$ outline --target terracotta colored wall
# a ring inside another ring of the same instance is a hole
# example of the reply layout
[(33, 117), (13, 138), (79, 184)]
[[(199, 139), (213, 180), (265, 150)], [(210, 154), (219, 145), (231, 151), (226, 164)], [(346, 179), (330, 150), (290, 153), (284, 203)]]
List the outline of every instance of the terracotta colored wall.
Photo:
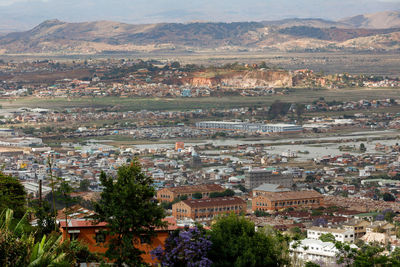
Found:
[[(96, 233), (96, 230), (103, 230), (106, 228), (92, 227), (85, 227), (81, 228), (68, 228), (68, 231), (73, 230), (80, 230), (79, 237), (78, 235), (78, 240), (88, 245), (90, 252), (105, 253), (107, 249), (107, 244), (111, 238), (106, 236), (106, 239), (104, 243), (96, 243), (95, 237)], [(140, 243), (140, 239), (136, 239), (137, 248), (145, 252), (142, 257), (145, 262), (149, 264), (156, 263), (152, 258), (150, 252), (154, 249), (161, 245), (163, 247), (167, 238), (168, 238), (169, 233), (165, 230), (161, 231), (157, 231), (155, 236), (151, 239), (150, 244), (144, 244)], [(65, 229), (61, 228), (62, 236), (62, 241), (70, 238), (70, 234), (67, 236)]]

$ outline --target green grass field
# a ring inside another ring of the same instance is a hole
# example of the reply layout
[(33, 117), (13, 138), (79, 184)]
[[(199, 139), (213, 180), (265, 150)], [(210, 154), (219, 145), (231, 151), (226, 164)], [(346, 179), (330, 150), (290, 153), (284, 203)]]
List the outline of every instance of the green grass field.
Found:
[(311, 90), (313, 89), (294, 89), (287, 95), (278, 95), (255, 97), (242, 97), (238, 96), (228, 97), (179, 98), (128, 98), (110, 97), (88, 98), (76, 98), (69, 100), (62, 98), (45, 99), (43, 98), (22, 98), (15, 100), (0, 100), (0, 105), (4, 108), (33, 107), (56, 109), (62, 109), (74, 107), (113, 107), (117, 106), (119, 110), (123, 111), (154, 110), (187, 110), (198, 109), (248, 107), (248, 106), (255, 107), (267, 106), (277, 100), (284, 102), (292, 102), (309, 103), (322, 97), (329, 101), (335, 100), (340, 101), (367, 99), (399, 98), (400, 89), (363, 89)]

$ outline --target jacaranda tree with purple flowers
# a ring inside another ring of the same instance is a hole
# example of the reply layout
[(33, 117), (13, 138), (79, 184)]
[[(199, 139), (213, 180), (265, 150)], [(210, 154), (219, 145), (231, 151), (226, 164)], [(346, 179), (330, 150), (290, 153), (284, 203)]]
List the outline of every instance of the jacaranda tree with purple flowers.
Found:
[(152, 256), (159, 261), (161, 266), (178, 267), (207, 267), (211, 266), (212, 262), (207, 256), (212, 244), (205, 230), (201, 227), (196, 227), (192, 228), (187, 228), (174, 231), (166, 240), (164, 249), (160, 246), (151, 252)]

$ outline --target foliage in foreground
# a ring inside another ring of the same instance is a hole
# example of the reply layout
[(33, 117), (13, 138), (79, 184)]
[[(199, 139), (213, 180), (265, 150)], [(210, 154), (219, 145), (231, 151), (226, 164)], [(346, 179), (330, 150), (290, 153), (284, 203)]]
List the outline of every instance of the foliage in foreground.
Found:
[(221, 218), (212, 226), (210, 233), (210, 238), (212, 245), (209, 255), (210, 260), (213, 262), (213, 266), (219, 267), (244, 266), (254, 267), (261, 266), (283, 266), (289, 262), (286, 254), (288, 240), (277, 234), (272, 230), (269, 232), (255, 231), (255, 224), (245, 218), (232, 214)]
[(196, 228), (186, 228), (182, 230), (176, 230), (168, 237), (165, 243), (165, 248), (159, 247), (152, 251), (152, 255), (160, 262), (161, 266), (187, 267), (185, 266), (193, 267), (197, 266), (202, 267), (207, 267), (211, 266), (211, 260), (206, 257), (211, 247), (211, 243), (209, 239), (209, 236), (203, 228), (194, 227)]
[(95, 255), (89, 252), (88, 247), (76, 241), (71, 241), (61, 242), (61, 236), (55, 233), (48, 235), (44, 235), (38, 240), (35, 239), (35, 233), (31, 231), (26, 231), (27, 227), (26, 215), (14, 225), (13, 222), (13, 211), (9, 209), (0, 214), (0, 265), (5, 267), (24, 266), (34, 267), (39, 266), (73, 266), (81, 262), (99, 261), (100, 259)]
[(137, 237), (142, 236), (150, 237), (154, 235), (156, 227), (164, 227), (165, 223), (161, 220), (165, 217), (163, 208), (156, 203), (153, 198), (156, 194), (154, 187), (152, 185), (152, 179), (144, 174), (141, 169), (140, 164), (136, 161), (132, 161), (130, 165), (121, 166), (118, 170), (116, 179), (103, 173), (100, 176), (100, 180), (104, 189), (101, 195), (101, 199), (94, 205), (96, 213), (95, 219), (100, 222), (107, 222), (108, 226), (107, 235), (112, 237), (109, 243), (105, 256), (114, 261), (117, 266), (121, 266), (125, 265), (132, 266), (138, 266), (142, 264), (143, 260), (141, 256), (143, 253), (136, 245), (139, 241)]

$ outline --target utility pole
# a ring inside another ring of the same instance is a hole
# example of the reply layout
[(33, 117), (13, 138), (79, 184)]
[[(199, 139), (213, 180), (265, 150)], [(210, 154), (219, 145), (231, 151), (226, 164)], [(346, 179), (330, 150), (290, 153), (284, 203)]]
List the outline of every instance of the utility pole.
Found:
[(42, 204), (42, 181), (40, 178), (39, 183), (39, 205), (41, 208)]
[(55, 203), (55, 191), (54, 193), (55, 182), (53, 179), (52, 166), (52, 162), (50, 154), (48, 156), (48, 163), (50, 178), (50, 183), (52, 192), (52, 196), (53, 208), (54, 215), (55, 231), (57, 231), (57, 211)]

